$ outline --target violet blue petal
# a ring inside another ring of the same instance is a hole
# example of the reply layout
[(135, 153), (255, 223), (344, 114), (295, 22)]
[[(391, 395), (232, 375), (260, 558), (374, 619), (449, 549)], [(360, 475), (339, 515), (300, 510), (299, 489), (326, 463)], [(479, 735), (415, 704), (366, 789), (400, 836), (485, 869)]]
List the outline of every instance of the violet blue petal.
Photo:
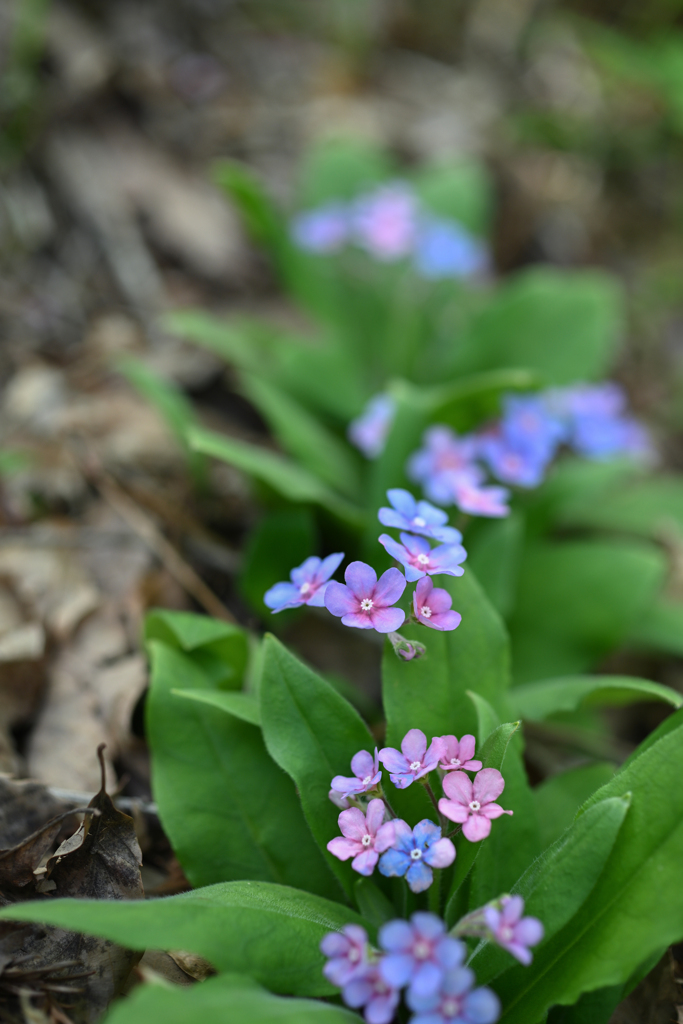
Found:
[(373, 596), (375, 604), (385, 607), (395, 604), (402, 595), (406, 585), (406, 580), (402, 573), (396, 568), (390, 568), (384, 572), (377, 583)]
[(374, 569), (361, 561), (354, 561), (345, 569), (345, 576), (346, 584), (354, 595), (360, 600), (371, 597), (376, 586), (377, 582), (377, 576)]
[(411, 890), (416, 893), (424, 891), (431, 886), (433, 879), (433, 873), (431, 868), (422, 860), (412, 862), (405, 876)]
[(350, 589), (346, 586), (336, 581), (332, 581), (326, 586), (325, 597), (325, 606), (333, 615), (340, 616), (354, 613), (358, 607), (358, 601)]
[(403, 624), (405, 620), (405, 614), (400, 608), (390, 608), (384, 607), (376, 611), (372, 617), (372, 626), (378, 633), (387, 633), (396, 632)]

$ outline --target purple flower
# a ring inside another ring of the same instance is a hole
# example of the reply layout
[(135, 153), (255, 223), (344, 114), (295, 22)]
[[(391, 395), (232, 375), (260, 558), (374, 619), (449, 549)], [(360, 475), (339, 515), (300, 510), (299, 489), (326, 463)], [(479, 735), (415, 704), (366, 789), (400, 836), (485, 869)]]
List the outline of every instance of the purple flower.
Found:
[(473, 758), (475, 751), (475, 737), (470, 734), (466, 734), (459, 740), (453, 735), (447, 735), (440, 737), (441, 749), (439, 768), (445, 771), (462, 770), (477, 772), (482, 769), (482, 762)]
[(342, 618), (342, 623), (347, 626), (365, 629), (374, 629), (381, 633), (388, 633), (397, 630), (404, 622), (405, 614), (401, 609), (392, 607), (400, 598), (406, 586), (405, 578), (398, 569), (392, 568), (383, 573), (379, 580), (374, 570), (362, 561), (351, 562), (345, 572), (346, 586), (335, 581), (328, 584), (325, 594), (325, 607), (334, 615)]
[(411, 997), (424, 997), (433, 995), (438, 991), (448, 973), (460, 967), (466, 955), (466, 949), (463, 943), (446, 934), (446, 926), (440, 918), (431, 913), (418, 912), (413, 914), (410, 921), (396, 920), (388, 922), (379, 929), (379, 944), (386, 954), (380, 961), (379, 970), (387, 982), (399, 988), (408, 985)]
[(536, 460), (545, 465), (553, 458), (558, 446), (566, 438), (566, 428), (560, 417), (553, 412), (545, 395), (507, 395), (504, 400), (504, 412), (501, 422), (501, 432), (510, 447), (526, 454), (531, 459)]
[(416, 641), (410, 641), (398, 633), (391, 633), (386, 636), (391, 644), (394, 651), (402, 660), (409, 661), (421, 657), (425, 654), (426, 650), (424, 645)]
[(509, 499), (510, 493), (506, 488), (494, 486), (479, 486), (462, 476), (453, 480), (453, 499), (457, 505), (463, 512), (474, 515), (496, 518), (504, 517), (510, 514), (510, 508), (506, 503)]
[(482, 471), (474, 462), (477, 452), (477, 440), (472, 436), (458, 437), (448, 426), (436, 425), (427, 429), (423, 436), (423, 447), (413, 454), (408, 461), (407, 470), (409, 478), (422, 484), (424, 490), (430, 500), (440, 504), (453, 504), (455, 483), (460, 480), (474, 486), (483, 480)]
[(358, 244), (378, 260), (389, 262), (402, 258), (409, 253), (413, 245), (417, 223), (417, 205), (415, 197), (409, 188), (400, 181), (382, 187), (356, 201), (352, 215), (354, 236)]
[(381, 507), (378, 512), (378, 519), (383, 525), (415, 534), (420, 534), (448, 544), (459, 544), (462, 540), (462, 534), (454, 528), (447, 526), (448, 517), (446, 512), (425, 501), (417, 501), (408, 490), (397, 488), (387, 490), (387, 497), (393, 508)]
[(541, 458), (534, 452), (512, 447), (504, 436), (498, 433), (492, 433), (482, 436), (479, 449), (495, 477), (505, 483), (526, 488), (536, 488), (542, 481), (549, 461)]
[(417, 235), (414, 256), (416, 270), (419, 275), (430, 280), (445, 278), (466, 278), (488, 271), (490, 263), (489, 255), (485, 246), (461, 225), (457, 221), (433, 218), (427, 218), (421, 224)]
[(324, 599), (330, 576), (334, 573), (344, 557), (344, 553), (335, 553), (322, 560), (315, 556), (310, 557), (290, 573), (291, 583), (279, 582), (269, 589), (264, 596), (264, 603), (275, 613), (304, 604), (320, 607), (324, 607)]
[(406, 578), (410, 583), (427, 575), (444, 574), (454, 576), (462, 576), (465, 570), (459, 564), (467, 558), (466, 550), (460, 545), (441, 545), (432, 550), (427, 539), (406, 533), (400, 533), (401, 545), (387, 534), (380, 535), (379, 540), (389, 554), (404, 565)]
[(428, 750), (425, 733), (418, 729), (411, 729), (404, 737), (401, 743), (401, 751), (390, 747), (382, 748), (379, 753), (379, 759), (390, 774), (391, 781), (398, 789), (405, 789), (414, 781), (421, 778), (436, 767), (439, 760), (441, 748), (438, 741), (433, 740)]
[(295, 243), (302, 249), (309, 252), (319, 254), (331, 253), (339, 250), (347, 240), (349, 233), (349, 212), (343, 204), (332, 203), (298, 214), (291, 223), (291, 236)]
[(343, 862), (353, 856), (352, 868), (359, 873), (367, 876), (372, 874), (377, 863), (379, 856), (392, 846), (395, 836), (394, 821), (384, 823), (385, 805), (381, 799), (374, 799), (369, 802), (366, 816), (357, 808), (350, 808), (341, 812), (337, 821), (344, 837), (336, 837), (327, 844), (327, 850)]
[(371, 459), (376, 458), (383, 452), (388, 434), (394, 419), (396, 408), (396, 404), (393, 398), (387, 394), (381, 393), (374, 396), (369, 400), (360, 416), (355, 419), (349, 424), (347, 435), (352, 444), (359, 449), (366, 458)]
[(438, 990), (434, 993), (426, 995), (409, 990), (406, 998), (408, 1006), (417, 1014), (410, 1019), (410, 1024), (493, 1024), (498, 1018), (501, 1010), (499, 999), (491, 989), (484, 987), (472, 989), (475, 979), (474, 971), (466, 967), (457, 967), (446, 974)]
[(489, 932), (488, 938), (504, 948), (524, 965), (529, 965), (533, 958), (528, 948), (537, 944), (542, 940), (544, 933), (543, 925), (538, 919), (530, 916), (522, 917), (524, 910), (524, 898), (517, 896), (504, 896), (498, 901), (494, 901), (483, 908), (482, 913)]
[(366, 931), (360, 925), (348, 924), (339, 932), (331, 932), (324, 936), (320, 944), (321, 951), (329, 959), (323, 968), (323, 974), (331, 984), (341, 987), (354, 977), (364, 972), (368, 964), (370, 950)]
[(367, 1024), (389, 1024), (393, 1019), (400, 996), (400, 991), (385, 981), (377, 966), (371, 965), (366, 968), (364, 972), (351, 980), (343, 987), (342, 996), (345, 1003), (352, 1008), (357, 1009), (364, 1007), (364, 1018)]
[(352, 778), (338, 775), (333, 778), (331, 784), (331, 789), (345, 798), (368, 792), (375, 789), (381, 778), (382, 773), (379, 769), (379, 765), (377, 748), (375, 748), (374, 759), (367, 751), (363, 750), (355, 754), (351, 761), (351, 769), (354, 774)]
[(552, 394), (554, 401), (564, 408), (569, 421), (570, 443), (580, 454), (593, 459), (605, 459), (620, 454), (630, 454), (640, 457), (646, 457), (651, 454), (651, 447), (646, 431), (637, 421), (625, 414), (626, 400), (623, 390), (612, 382), (599, 385), (582, 385)]
[(473, 781), (462, 771), (455, 771), (445, 776), (442, 785), (447, 798), (439, 799), (439, 811), (447, 818), (462, 825), (463, 834), (471, 842), (480, 841), (490, 834), (492, 820), (504, 814), (513, 815), (512, 810), (505, 810), (493, 801), (503, 792), (505, 782), (500, 772), (492, 768), (486, 768), (478, 772)]
[(391, 877), (405, 877), (412, 891), (417, 893), (429, 888), (433, 880), (433, 868), (444, 868), (453, 863), (456, 855), (455, 847), (449, 838), (442, 837), (441, 828), (426, 818), (418, 823), (413, 830), (402, 819), (394, 819), (393, 824), (395, 833), (393, 845), (380, 859), (379, 868), (381, 874)]
[(441, 588), (435, 588), (431, 579), (425, 577), (418, 582), (413, 595), (414, 614), (420, 623), (431, 628), (443, 631), (449, 631), (458, 627), (462, 618), (459, 612), (451, 610), (452, 598), (446, 590)]

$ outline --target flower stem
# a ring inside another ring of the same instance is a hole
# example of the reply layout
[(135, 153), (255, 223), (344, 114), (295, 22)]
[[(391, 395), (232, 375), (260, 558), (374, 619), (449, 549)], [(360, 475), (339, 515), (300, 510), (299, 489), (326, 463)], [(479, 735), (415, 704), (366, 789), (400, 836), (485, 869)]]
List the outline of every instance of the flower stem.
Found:
[(425, 789), (436, 810), (441, 827), (443, 828), (445, 824), (445, 820), (439, 809), (437, 799), (427, 779), (422, 780)]

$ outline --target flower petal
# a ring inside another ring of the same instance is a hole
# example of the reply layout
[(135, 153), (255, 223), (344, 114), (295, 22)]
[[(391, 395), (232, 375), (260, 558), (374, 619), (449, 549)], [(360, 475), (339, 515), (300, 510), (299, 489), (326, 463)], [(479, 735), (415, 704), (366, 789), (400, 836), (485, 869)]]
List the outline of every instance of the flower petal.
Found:
[(400, 529), (405, 529), (407, 525), (406, 517), (396, 510), (383, 507), (378, 510), (378, 518), (379, 522), (388, 527)]
[(396, 567), (386, 570), (378, 580), (372, 596), (376, 606), (388, 607), (396, 603), (402, 595), (406, 586), (406, 581), (404, 576)]
[[(444, 526), (448, 520), (448, 514), (442, 509), (438, 508), (426, 501), (421, 500), (417, 502), (416, 511), (417, 515), (425, 520), (429, 525)], [(454, 530), (454, 534), (460, 531)]]
[(366, 812), (366, 820), (367, 832), (374, 837), (383, 823), (385, 811), (385, 807), (384, 802), (377, 798), (369, 801)]
[(329, 852), (339, 859), (343, 861), (355, 856), (364, 849), (359, 842), (340, 837), (336, 837), (326, 844)]
[(410, 857), (402, 851), (394, 849), (390, 849), (381, 856), (379, 863), (379, 870), (382, 875), (389, 877), (404, 876), (411, 863)]
[(427, 845), (435, 842), (441, 838), (441, 828), (428, 819), (423, 819), (414, 826), (413, 833), (416, 842), (422, 850)]
[(368, 1002), (364, 1009), (364, 1017), (367, 1024), (390, 1024), (394, 1020), (395, 1010), (400, 997), (399, 993), (394, 991), (383, 995), (377, 995)]
[(478, 773), (474, 781), (473, 786), (474, 799), (478, 800), (481, 804), (485, 804), (495, 800), (503, 791), (505, 786), (505, 782), (502, 775), (498, 770), (491, 768), (485, 768)]
[(462, 620), (462, 616), (456, 611), (451, 610), (433, 615), (425, 624), (430, 625), (434, 628), (444, 631), (451, 631), (457, 628), (460, 624)]
[(396, 836), (394, 821), (389, 821), (380, 826), (377, 833), (374, 844), (374, 848), (378, 853), (382, 853), (394, 845)]
[(341, 956), (345, 955), (349, 948), (349, 939), (344, 935), (338, 932), (330, 932), (321, 940), (320, 947), (321, 952), (328, 958)]
[(418, 933), (422, 936), (431, 940), (435, 939), (439, 936), (444, 934), (446, 929), (443, 921), (437, 915), (430, 912), (418, 911), (413, 914), (411, 918), (411, 922)]
[(448, 591), (442, 588), (434, 587), (429, 596), (428, 604), (434, 614), (444, 613), (450, 609), (452, 605), (452, 599)]
[(398, 774), (408, 771), (408, 762), (404, 754), (395, 748), (389, 747), (380, 749), (378, 757), (380, 761), (388, 772)]
[(469, 818), (469, 810), (467, 806), (441, 797), (438, 803), (439, 811), (450, 820), (460, 824), (464, 823)]
[(456, 855), (456, 851), (453, 843), (449, 838), (443, 837), (431, 845), (428, 850), (424, 853), (423, 858), (427, 864), (434, 868), (446, 868), (452, 864)]
[(408, 554), (405, 548), (394, 539), (386, 534), (381, 534), (378, 539), (388, 553), (389, 554), (404, 565), (408, 563)]
[(429, 604), (429, 599), (434, 588), (432, 580), (425, 576), (417, 584), (414, 594), (414, 603), (416, 608), (425, 604)]
[(397, 987), (402, 987), (407, 983), (411, 976), (413, 968), (413, 957), (408, 953), (389, 952), (389, 954), (381, 959), (379, 966), (380, 975), (387, 984)]
[(373, 849), (365, 849), (356, 856), (352, 862), (352, 869), (362, 875), (367, 876), (372, 874), (379, 858), (378, 853)]
[(299, 589), (290, 583), (284, 582), (277, 583), (266, 592), (263, 599), (266, 606), (275, 612), (281, 611), (288, 607), (293, 607), (303, 603)]
[(411, 890), (416, 893), (424, 891), (432, 884), (433, 878), (433, 873), (431, 868), (422, 860), (412, 862), (405, 876)]
[(514, 941), (504, 944), (504, 948), (509, 952), (521, 963), (525, 966), (527, 966), (532, 962), (533, 958), (532, 954), (524, 945)]
[(358, 793), (362, 790), (362, 785), (358, 778), (354, 777), (345, 777), (340, 775), (334, 777), (331, 782), (331, 786), (332, 790), (346, 795)]
[(416, 503), (414, 496), (407, 490), (400, 488), (392, 488), (387, 491), (387, 497), (391, 505), (399, 512), (409, 519), (415, 515), (420, 503)]
[(427, 744), (425, 733), (418, 729), (411, 729), (405, 735), (401, 743), (401, 749), (408, 763), (417, 762), (421, 763), (426, 752)]
[(361, 750), (354, 755), (351, 761), (351, 769), (353, 773), (358, 779), (362, 779), (368, 776), (373, 776), (376, 770), (372, 755), (367, 750)]
[(465, 995), (463, 1003), (464, 1017), (473, 1024), (493, 1024), (499, 1017), (501, 1010), (500, 1002), (497, 996), (490, 988), (480, 987)]
[(459, 756), (462, 762), (469, 760), (472, 758), (475, 752), (476, 743), (474, 735), (469, 734), (464, 734), (460, 740), (459, 745)]
[(479, 814), (472, 814), (463, 825), (463, 833), (470, 842), (476, 842), (484, 839), (490, 834), (491, 828), (491, 824), (487, 817)]
[(430, 554), (431, 549), (428, 540), (421, 536), (417, 536), (403, 531), (400, 535), (400, 540), (408, 552), (414, 557), (423, 554)]
[(326, 587), (324, 600), (326, 609), (338, 617), (356, 612), (359, 606), (359, 602), (348, 587), (336, 581), (331, 581)]
[(316, 556), (310, 556), (299, 566), (291, 570), (290, 577), (293, 582), (299, 589), (304, 582), (312, 582), (315, 578), (320, 568), (321, 562), (320, 558)]
[(502, 914), (502, 918), (505, 923), (509, 925), (515, 925), (521, 920), (524, 910), (525, 902), (522, 896), (517, 895), (513, 895), (503, 899)]
[(443, 780), (443, 791), (450, 799), (467, 807), (473, 798), (473, 785), (468, 776), (464, 772), (459, 771), (449, 773)]
[(328, 580), (336, 570), (344, 558), (344, 552), (330, 554), (323, 560), (317, 575), (317, 581), (322, 583)]
[[(399, 608), (388, 608), (384, 607), (376, 611), (373, 609), (370, 615), (372, 627), (379, 633), (387, 633), (394, 632), (401, 627), (405, 619), (405, 613)], [(405, 586), (405, 580), (403, 576), (399, 574), (404, 582)]]
[(404, 952), (410, 949), (413, 941), (413, 932), (409, 923), (403, 920), (397, 919), (382, 925), (378, 932), (378, 939), (380, 947), (388, 953)]
[(338, 824), (341, 831), (346, 838), (360, 841), (367, 832), (367, 828), (365, 815), (357, 808), (353, 807), (341, 812), (338, 818)]
[(490, 820), (494, 820), (505, 814), (512, 816), (514, 811), (504, 809), (498, 804), (494, 802), (490, 802), (490, 803), (483, 805), (479, 813)]
[(364, 629), (370, 629), (374, 628), (373, 623), (368, 615), (363, 612), (356, 612), (343, 615), (341, 619), (342, 622), (345, 626), (350, 627)]
[(529, 946), (535, 945), (541, 941), (544, 935), (544, 928), (541, 922), (537, 919), (533, 917), (524, 917), (514, 929), (514, 934), (515, 940)]
[(377, 582), (377, 576), (374, 569), (361, 561), (354, 561), (345, 569), (345, 580), (349, 588), (358, 600), (372, 596)]

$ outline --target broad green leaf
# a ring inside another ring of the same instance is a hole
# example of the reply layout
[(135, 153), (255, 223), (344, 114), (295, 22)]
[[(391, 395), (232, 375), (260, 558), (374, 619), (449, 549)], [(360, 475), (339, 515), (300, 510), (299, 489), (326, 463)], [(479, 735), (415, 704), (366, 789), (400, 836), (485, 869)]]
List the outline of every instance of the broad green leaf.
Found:
[(536, 541), (525, 547), (520, 567), (517, 605), (509, 623), (512, 642), (515, 681), (519, 683), (565, 675), (575, 675), (590, 668), (624, 640), (638, 619), (652, 602), (661, 584), (665, 570), (664, 557), (654, 546), (636, 541)]
[(573, 1006), (558, 1006), (550, 1009), (546, 1024), (609, 1024), (615, 1009), (623, 997), (624, 989), (623, 984), (597, 990), (583, 994)]
[(593, 706), (598, 705), (619, 706), (640, 701), (661, 701), (677, 708), (683, 706), (683, 695), (670, 688), (654, 682), (632, 676), (593, 676), (564, 677), (520, 685), (510, 691), (509, 698), (513, 713), (527, 719), (538, 721), (560, 711), (573, 711), (581, 705)]
[(173, 696), (173, 689), (205, 691), (211, 682), (188, 655), (151, 640), (152, 678), (147, 707), (147, 734), (151, 749), (153, 789), (162, 823), (189, 880), (196, 886), (234, 879), (254, 878), (295, 886), (335, 898), (340, 892), (317, 850), (301, 811), (293, 785), (268, 755), (259, 729), (217, 708)]
[(450, 382), (425, 389), (425, 398), (429, 405), (431, 421), (448, 424), (457, 431), (465, 431), (477, 426), (484, 420), (499, 415), (501, 410), (501, 395), (511, 391), (527, 391), (537, 388), (539, 384), (538, 374), (524, 369), (513, 368), (509, 369), (495, 369), (462, 377)]
[(194, 1021), (203, 1024), (224, 1024), (228, 1021), (245, 1022), (252, 1024), (359, 1024), (357, 1015), (348, 1010), (318, 1001), (278, 997), (257, 986), (247, 977), (220, 975), (208, 979), (201, 984), (184, 987), (157, 981), (136, 987), (130, 995), (114, 1004), (102, 1024), (183, 1024)]
[(599, 788), (610, 780), (614, 774), (616, 766), (612, 763), (603, 761), (574, 768), (548, 778), (532, 791), (537, 810), (542, 846), (546, 847), (556, 840), (566, 828), (570, 826), (580, 806)]
[(639, 618), (630, 632), (627, 641), (632, 646), (660, 651), (679, 656), (683, 655), (683, 603), (660, 596)]
[(371, 878), (360, 877), (354, 884), (354, 893), (356, 902), (363, 917), (372, 925), (377, 928), (387, 921), (396, 918), (397, 914), (395, 907)]
[(622, 765), (622, 770), (631, 765), (635, 760), (641, 756), (664, 737), (680, 728), (683, 723), (683, 709), (669, 715), (657, 728), (650, 733)]
[(392, 168), (385, 150), (359, 139), (325, 138), (316, 142), (304, 153), (298, 177), (297, 192), (299, 205), (305, 209), (331, 202), (339, 202), (355, 198), (360, 192), (377, 186), (390, 175)]
[(563, 525), (618, 531), (658, 539), (673, 531), (674, 536), (679, 536), (683, 530), (683, 480), (675, 476), (660, 476), (625, 481), (603, 490), (598, 501), (580, 491), (567, 501), (559, 511), (558, 521)]
[(497, 987), (506, 1008), (502, 1019), (508, 1024), (540, 1019), (550, 1004), (573, 1004), (583, 992), (623, 983), (653, 952), (683, 939), (683, 890), (680, 885), (680, 866), (683, 855), (683, 747), (680, 727), (665, 735), (623, 769), (582, 807), (576, 824), (598, 804), (628, 792), (632, 794), (631, 807), (604, 869), (584, 906), (561, 931), (539, 949), (532, 968), (527, 969), (522, 977), (500, 977)]
[(327, 932), (340, 929), (347, 923), (365, 924), (361, 918), (347, 907), (300, 890), (259, 881), (235, 881), (221, 883), (167, 898), (129, 901), (73, 899), (49, 899), (16, 904), (0, 912), (0, 919), (35, 921), (104, 937), (132, 949), (182, 949), (201, 954), (220, 971), (243, 973), (277, 993), (310, 996), (330, 995), (337, 991), (322, 976), (324, 958), (319, 949), (320, 941)]
[(240, 590), (251, 606), (262, 617), (266, 617), (280, 626), (293, 616), (290, 612), (280, 613), (273, 619), (273, 611), (264, 604), (265, 593), (277, 582), (289, 580), (291, 570), (317, 551), (318, 543), (315, 519), (310, 507), (290, 506), (267, 512), (249, 533), (243, 555), (243, 559), (238, 581)]
[(249, 637), (245, 630), (236, 625), (195, 613), (162, 609), (152, 609), (145, 618), (145, 641), (157, 639), (170, 646), (192, 654), (194, 660), (210, 678), (212, 683), (222, 688), (239, 689), (246, 671), (249, 655)]
[(144, 398), (154, 406), (183, 449), (195, 479), (199, 484), (205, 480), (206, 466), (204, 457), (190, 448), (187, 439), (188, 431), (197, 422), (192, 404), (175, 384), (164, 379), (142, 360), (129, 356), (118, 360), (115, 367)]
[[(525, 900), (525, 914), (537, 917), (544, 924), (545, 934), (543, 943), (534, 954), (534, 967), (522, 971), (512, 962), (509, 954), (492, 944), (485, 943), (480, 946), (472, 960), (479, 981), (487, 983), (504, 971), (506, 979), (511, 975), (522, 981), (538, 971), (536, 963), (539, 954), (553, 937), (567, 924), (588, 899), (610, 855), (629, 808), (629, 797), (612, 797), (603, 801), (587, 815), (580, 816), (567, 831), (532, 864), (512, 887), (513, 892), (523, 896)], [(542, 1014), (532, 1015), (528, 1019), (539, 1020)], [(506, 992), (511, 988), (510, 983), (506, 980)]]
[(254, 694), (239, 692), (229, 692), (211, 689), (199, 690), (174, 689), (170, 691), (174, 696), (210, 705), (253, 725), (261, 727), (260, 706), (258, 699)]
[(519, 273), (500, 288), (489, 304), (473, 321), (462, 346), (458, 369), (461, 373), (509, 367), (521, 367), (538, 372), (547, 385), (564, 385), (576, 381), (600, 379), (611, 363), (623, 324), (623, 297), (615, 278), (598, 271), (570, 271), (545, 268), (533, 268)]
[(467, 564), (475, 573), (489, 599), (501, 616), (507, 617), (514, 606), (525, 527), (524, 519), (519, 511), (513, 511), (508, 517), (496, 520), (477, 520), (468, 528), (466, 541), (468, 554)]
[(364, 518), (361, 510), (334, 492), (301, 465), (267, 448), (200, 428), (194, 428), (189, 435), (189, 443), (195, 450), (229, 463), (266, 484), (288, 500), (299, 503), (310, 503), (320, 505), (351, 525), (356, 527), (363, 524)]
[[(508, 723), (506, 727), (501, 726), (499, 714), (495, 711), (488, 701), (469, 689), (466, 693), (474, 705), (477, 717), (477, 727), (476, 736), (479, 746), (478, 755), (479, 759), (483, 760), (482, 754), (485, 742), (490, 738), (493, 740), (492, 734), (497, 730), (497, 735), (504, 735), (506, 730), (509, 729), (505, 743), (505, 750), (510, 736), (519, 727), (519, 723)], [(485, 765), (487, 767), (500, 767), (492, 763)], [(488, 751), (491, 751), (492, 744), (488, 744)]]
[(261, 685), (261, 708), (264, 738), (270, 754), (295, 782), (304, 812), (312, 833), (347, 894), (351, 897), (356, 876), (347, 862), (343, 863), (326, 851), (327, 843), (340, 832), (337, 823), (339, 811), (328, 798), (332, 778), (338, 774), (349, 774), (351, 758), (361, 749), (374, 750), (375, 742), (359, 715), (336, 690), (303, 664), (272, 636), (267, 636), (264, 643), (264, 661)]
[(441, 216), (454, 219), (473, 232), (482, 235), (488, 231), (493, 205), (492, 183), (485, 165), (477, 160), (440, 162), (422, 167), (413, 179), (418, 195), (429, 209)]
[(282, 390), (253, 374), (244, 374), (241, 379), (243, 389), (268, 422), (278, 441), (287, 452), (323, 481), (350, 498), (357, 498), (360, 484), (358, 462), (348, 446), (325, 428), (322, 423)]

